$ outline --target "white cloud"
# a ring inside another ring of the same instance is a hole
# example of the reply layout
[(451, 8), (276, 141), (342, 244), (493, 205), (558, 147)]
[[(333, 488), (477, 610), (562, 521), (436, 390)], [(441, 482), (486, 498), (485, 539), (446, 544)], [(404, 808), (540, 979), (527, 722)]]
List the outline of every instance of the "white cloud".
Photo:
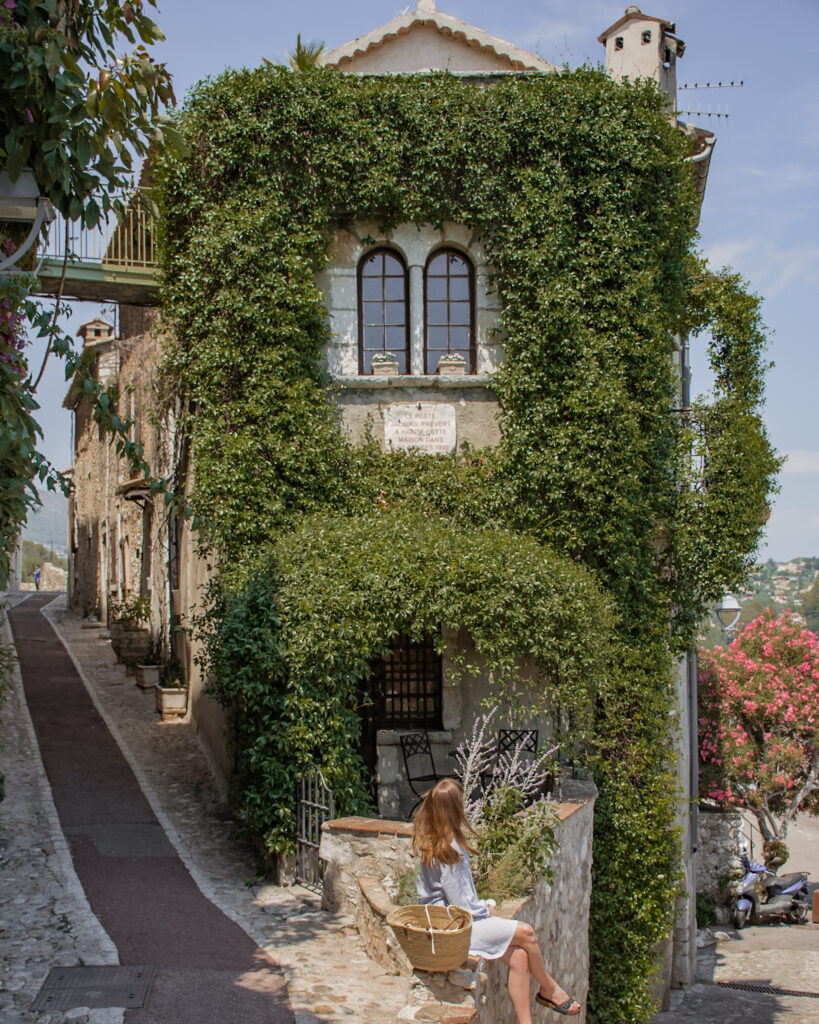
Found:
[(718, 269), (724, 266), (738, 267), (746, 253), (751, 252), (756, 248), (758, 241), (752, 238), (727, 240), (713, 244), (706, 249), (705, 255), (709, 263), (713, 268)]
[(819, 169), (807, 165), (794, 163), (772, 168), (763, 168), (748, 166), (739, 168), (740, 173), (764, 180), (767, 189), (773, 188), (780, 191), (790, 189), (815, 188), (819, 183)]
[(750, 280), (753, 287), (767, 297), (773, 297), (792, 284), (819, 284), (819, 244), (811, 242), (798, 243), (783, 248), (770, 239), (757, 236), (750, 236), (745, 238), (731, 239), (712, 244), (704, 251), (709, 263), (715, 270), (727, 265), (740, 272)]
[(803, 450), (795, 450), (787, 453), (787, 460), (781, 471), (782, 475), (811, 474), (819, 474), (819, 451)]

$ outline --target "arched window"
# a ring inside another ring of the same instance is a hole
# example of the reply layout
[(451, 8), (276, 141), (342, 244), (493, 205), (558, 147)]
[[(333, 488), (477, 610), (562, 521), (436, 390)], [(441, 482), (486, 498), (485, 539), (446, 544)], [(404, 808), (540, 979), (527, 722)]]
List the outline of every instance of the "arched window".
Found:
[(368, 253), (360, 260), (358, 272), (359, 307), (359, 374), (372, 373), (372, 358), (377, 354), (391, 354), (396, 357), (401, 375), (409, 372), (409, 320), (407, 268), (401, 256), (393, 250), (381, 248)]
[(430, 256), (425, 269), (425, 372), (430, 375), (437, 372), (439, 359), (446, 354), (459, 354), (465, 358), (467, 374), (474, 372), (474, 349), (473, 338), (474, 308), (474, 285), (472, 264), (460, 253), (451, 249), (439, 249)]

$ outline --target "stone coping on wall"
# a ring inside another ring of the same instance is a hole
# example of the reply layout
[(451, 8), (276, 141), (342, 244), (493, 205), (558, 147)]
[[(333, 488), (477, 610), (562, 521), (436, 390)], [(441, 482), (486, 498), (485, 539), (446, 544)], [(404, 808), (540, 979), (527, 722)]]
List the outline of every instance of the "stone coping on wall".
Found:
[[(412, 822), (357, 816), (350, 816), (343, 818), (328, 820), (322, 826), (322, 830), (333, 833), (345, 833), (380, 838), (402, 837), (411, 838), (413, 829)], [(553, 807), (560, 820), (565, 821), (585, 805), (589, 798), (577, 798), (555, 803)]]
[(340, 390), (392, 389), (419, 388), (442, 389), (473, 388), (493, 388), (493, 376), (488, 374), (453, 374), (451, 375), (404, 375), (382, 376), (371, 375), (351, 376), (333, 376), (332, 381), (333, 386)]

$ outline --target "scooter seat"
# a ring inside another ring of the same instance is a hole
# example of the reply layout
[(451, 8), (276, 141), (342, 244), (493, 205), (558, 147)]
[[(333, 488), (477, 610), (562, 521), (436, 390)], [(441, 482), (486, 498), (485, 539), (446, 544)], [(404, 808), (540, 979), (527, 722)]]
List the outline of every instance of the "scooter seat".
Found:
[(782, 876), (777, 876), (767, 880), (767, 887), (772, 890), (780, 893), (794, 885), (798, 885), (802, 883), (806, 880), (806, 873), (802, 872), (797, 872)]

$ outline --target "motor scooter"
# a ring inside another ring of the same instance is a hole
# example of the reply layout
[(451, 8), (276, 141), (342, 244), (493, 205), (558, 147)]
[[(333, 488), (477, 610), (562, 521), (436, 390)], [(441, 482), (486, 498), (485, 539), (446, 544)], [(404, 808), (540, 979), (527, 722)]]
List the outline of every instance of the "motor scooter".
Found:
[(805, 923), (808, 917), (810, 900), (807, 884), (808, 872), (795, 872), (782, 876), (777, 875), (775, 871), (763, 864), (751, 861), (743, 854), (742, 863), (746, 873), (735, 885), (736, 901), (734, 913), (734, 924), (737, 929), (742, 929), (749, 920), (786, 920), (798, 924)]

